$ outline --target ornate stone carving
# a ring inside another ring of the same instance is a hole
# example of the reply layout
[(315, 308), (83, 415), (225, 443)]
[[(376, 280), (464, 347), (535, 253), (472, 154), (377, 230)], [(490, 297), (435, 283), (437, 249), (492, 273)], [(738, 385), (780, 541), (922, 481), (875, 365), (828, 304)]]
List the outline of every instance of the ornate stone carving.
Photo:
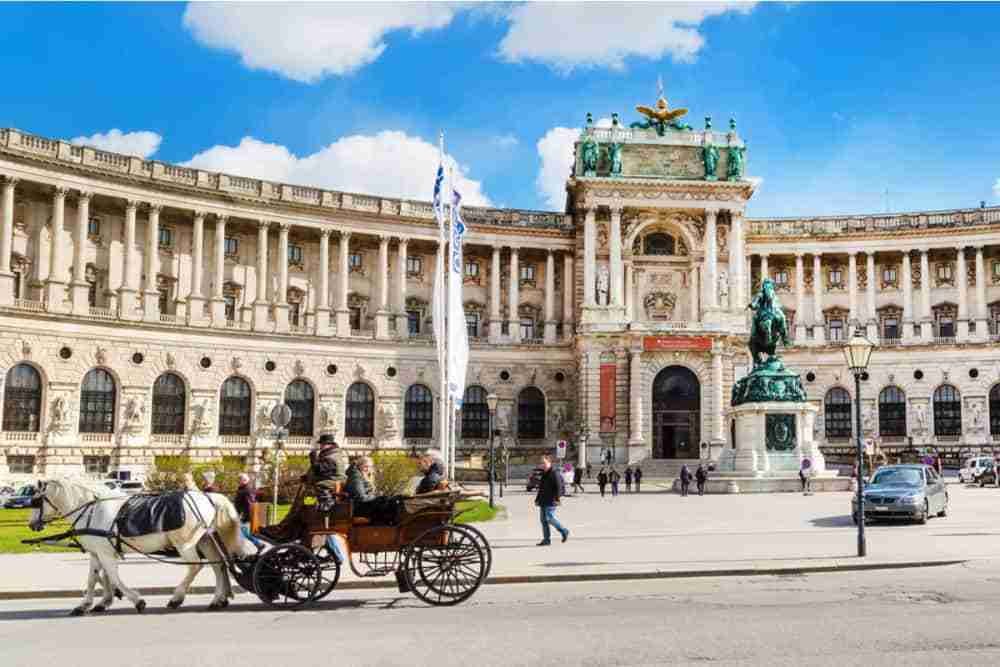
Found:
[(305, 365), (300, 359), (296, 359), (293, 364), (293, 371), (296, 377), (301, 377), (305, 375), (306, 369)]
[(97, 346), (95, 353), (95, 360), (98, 365), (103, 366), (107, 364), (107, 351), (105, 347)]
[(918, 401), (913, 404), (914, 425), (914, 433), (927, 433), (927, 417), (926, 406), (923, 401)]
[(214, 423), (212, 402), (208, 399), (203, 399), (198, 403), (192, 405), (191, 434), (197, 436), (206, 436), (210, 434)]
[(985, 413), (983, 401), (979, 399), (970, 399), (968, 407), (968, 429), (974, 432), (980, 432), (984, 430), (985, 422)]
[(145, 416), (146, 410), (144, 400), (134, 396), (127, 399), (124, 409), (124, 429), (127, 433), (134, 434), (142, 432), (145, 422)]
[(597, 305), (605, 306), (609, 304), (609, 299), (610, 277), (609, 271), (606, 265), (601, 265), (598, 270), (595, 284)]
[(320, 405), (318, 412), (317, 426), (321, 434), (330, 434), (336, 431), (336, 405), (331, 402), (327, 402)]
[(176, 365), (176, 361), (174, 356), (172, 352), (167, 352), (165, 356), (165, 364), (168, 368), (173, 369)]
[(379, 410), (381, 419), (382, 435), (383, 439), (390, 439), (395, 438), (398, 434), (398, 422), (396, 404), (391, 400), (382, 402)]
[(598, 250), (606, 250), (608, 247), (609, 237), (609, 233), (607, 225), (602, 223), (598, 223), (596, 231), (597, 245)]
[(717, 281), (718, 285), (719, 305), (723, 308), (729, 308), (729, 280), (728, 273), (724, 270), (720, 270)]
[(566, 406), (559, 403), (555, 403), (550, 406), (549, 415), (550, 435), (559, 436), (564, 433), (567, 423)]
[(239, 372), (239, 371), (243, 364), (241, 359), (238, 355), (231, 358), (230, 366), (234, 372)]
[(58, 396), (52, 401), (51, 405), (49, 425), (49, 431), (53, 433), (60, 434), (67, 432), (70, 428), (72, 423), (72, 416), (71, 409), (65, 396)]
[(642, 301), (648, 319), (659, 320), (668, 320), (672, 319), (677, 300), (677, 296), (672, 292), (657, 291), (648, 293)]

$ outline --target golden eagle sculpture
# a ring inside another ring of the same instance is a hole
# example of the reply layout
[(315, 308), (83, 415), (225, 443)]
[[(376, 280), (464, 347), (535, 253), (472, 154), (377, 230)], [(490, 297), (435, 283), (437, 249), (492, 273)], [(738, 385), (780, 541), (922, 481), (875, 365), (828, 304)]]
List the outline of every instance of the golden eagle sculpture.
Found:
[(637, 105), (635, 110), (648, 118), (650, 122), (669, 123), (687, 114), (688, 110), (685, 108), (669, 109), (667, 100), (661, 96), (656, 103), (655, 108), (651, 108), (643, 105)]

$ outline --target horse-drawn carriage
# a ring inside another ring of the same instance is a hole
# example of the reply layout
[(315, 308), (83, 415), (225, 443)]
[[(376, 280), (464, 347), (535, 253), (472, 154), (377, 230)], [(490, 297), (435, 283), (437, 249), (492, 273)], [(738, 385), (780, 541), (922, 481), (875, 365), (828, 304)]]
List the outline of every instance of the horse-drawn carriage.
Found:
[[(443, 490), (403, 499), (399, 521), (389, 525), (375, 525), (369, 519), (354, 516), (352, 501), (343, 497), (328, 511), (322, 511), (319, 505), (302, 505), (294, 524), (265, 528), (256, 534), (274, 545), (256, 555), (232, 560), (229, 571), (243, 588), (254, 593), (268, 606), (289, 608), (320, 600), (333, 591), (339, 581), (342, 564), (337, 561), (327, 544), (327, 538), (339, 536), (347, 544), (346, 563), (358, 577), (375, 577), (395, 574), (400, 592), (413, 592), (420, 600), (433, 605), (454, 605), (468, 599), (489, 575), (492, 558), (489, 543), (480, 531), (469, 526), (455, 524), (455, 503), (465, 496), (464, 492)], [(302, 490), (296, 504), (303, 503)]]

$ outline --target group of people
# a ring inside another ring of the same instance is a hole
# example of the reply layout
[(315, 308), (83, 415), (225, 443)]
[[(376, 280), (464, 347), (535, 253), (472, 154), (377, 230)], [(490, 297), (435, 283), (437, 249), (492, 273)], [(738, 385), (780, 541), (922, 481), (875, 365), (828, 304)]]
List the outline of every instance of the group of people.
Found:
[(640, 467), (636, 466), (634, 470), (631, 466), (627, 466), (623, 475), (619, 473), (613, 465), (610, 468), (602, 466), (597, 476), (597, 481), (601, 497), (605, 497), (606, 493), (606, 488), (610, 484), (612, 497), (618, 496), (620, 484), (623, 476), (627, 492), (633, 492), (633, 481), (634, 483), (634, 492), (640, 492), (641, 488), (642, 472)]
[(688, 496), (690, 484), (693, 478), (696, 483), (697, 491), (699, 496), (703, 496), (708, 478), (708, 468), (703, 464), (700, 463), (693, 475), (686, 464), (682, 466), (680, 473), (681, 496)]

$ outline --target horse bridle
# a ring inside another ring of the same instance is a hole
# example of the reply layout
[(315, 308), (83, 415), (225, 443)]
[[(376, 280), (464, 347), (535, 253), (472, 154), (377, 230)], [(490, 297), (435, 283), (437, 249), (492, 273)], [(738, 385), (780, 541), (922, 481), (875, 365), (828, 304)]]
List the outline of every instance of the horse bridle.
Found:
[[(32, 522), (33, 525), (38, 525), (40, 530), (45, 526), (61, 520), (67, 520), (75, 515), (80, 514), (73, 521), (74, 526), (81, 517), (83, 512), (105, 499), (101, 498), (95, 498), (74, 509), (62, 514), (59, 509), (48, 497), (46, 491), (46, 484), (40, 481), (37, 493), (32, 498), (30, 505), (33, 509), (40, 509), (39, 517), (37, 522)], [(44, 508), (46, 504), (53, 509), (56, 515), (46, 519), (44, 515)]]

